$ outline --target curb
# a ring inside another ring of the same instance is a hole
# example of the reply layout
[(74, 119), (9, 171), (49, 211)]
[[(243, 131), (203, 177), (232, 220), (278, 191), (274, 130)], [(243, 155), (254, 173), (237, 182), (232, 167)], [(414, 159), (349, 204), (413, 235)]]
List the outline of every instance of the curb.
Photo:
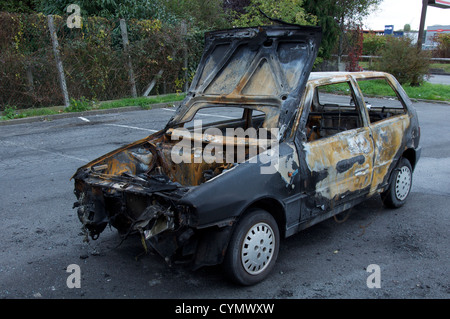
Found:
[[(142, 111), (154, 109), (158, 108), (171, 107), (178, 107), (182, 101), (177, 101), (173, 102), (168, 102), (152, 104), (150, 109), (145, 109), (139, 106), (130, 106), (126, 107), (116, 108), (101, 110), (95, 110), (80, 112), (76, 112), (57, 114), (22, 118), (18, 119), (4, 120), (0, 120), (0, 126), (23, 124), (36, 122), (43, 121), (50, 121), (58, 119), (71, 118), (75, 117), (108, 114), (120, 113), (132, 111)], [(440, 104), (446, 105), (450, 105), (450, 102), (445, 101), (431, 100), (413, 99), (409, 99), (414, 103), (420, 103), (418, 102)]]
[(422, 102), (423, 103), (437, 104), (450, 105), (450, 102), (446, 101), (434, 100), (426, 100), (422, 99), (410, 98), (411, 102), (416, 103)]
[(436, 70), (432, 70), (430, 73), (430, 75), (443, 75), (450, 76), (450, 73), (446, 72), (442, 70), (443, 71), (438, 70), (434, 69)]
[(34, 122), (45, 121), (50, 121), (58, 119), (70, 118), (84, 116), (88, 116), (106, 114), (110, 114), (127, 112), (132, 111), (142, 111), (160, 108), (169, 107), (176, 107), (180, 105), (182, 101), (177, 101), (173, 102), (167, 102), (161, 103), (151, 104), (149, 108), (143, 108), (139, 106), (132, 106), (116, 108), (101, 110), (95, 110), (80, 112), (74, 112), (58, 114), (38, 116), (7, 120), (0, 120), (0, 126), (1, 126), (30, 123)]

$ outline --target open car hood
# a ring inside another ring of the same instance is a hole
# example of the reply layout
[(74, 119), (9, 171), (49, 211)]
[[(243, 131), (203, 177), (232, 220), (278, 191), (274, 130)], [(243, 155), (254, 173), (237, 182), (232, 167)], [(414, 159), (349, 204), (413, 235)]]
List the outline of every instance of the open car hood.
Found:
[(235, 104), (251, 104), (276, 106), (278, 109), (277, 120), (274, 126), (281, 127), (288, 124), (293, 118), (294, 113), (299, 104), (305, 85), (316, 58), (322, 35), (320, 27), (301, 26), (289, 24), (285, 25), (242, 28), (210, 32), (205, 34), (205, 49), (189, 91), (186, 98), (182, 103), (173, 117), (168, 123), (168, 127), (177, 125), (193, 115), (190, 110), (195, 103), (208, 103), (212, 106)]

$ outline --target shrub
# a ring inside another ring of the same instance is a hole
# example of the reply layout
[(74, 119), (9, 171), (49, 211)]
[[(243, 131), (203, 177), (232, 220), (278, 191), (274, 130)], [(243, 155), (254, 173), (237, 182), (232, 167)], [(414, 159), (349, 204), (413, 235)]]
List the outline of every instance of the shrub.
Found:
[(430, 62), (430, 53), (419, 49), (411, 43), (411, 39), (404, 37), (398, 38), (388, 37), (384, 48), (380, 50), (381, 58), (376, 62), (375, 66), (376, 70), (387, 72), (393, 74), (401, 84), (409, 84), (412, 86), (420, 85), (424, 81), (424, 77), (428, 74)]
[(441, 58), (450, 58), (450, 34), (448, 33), (443, 33), (439, 34), (436, 34), (434, 38), (434, 42), (438, 42), (438, 46), (436, 50), (436, 57)]
[(383, 49), (386, 43), (386, 37), (381, 35), (377, 35), (373, 33), (367, 33), (369, 34), (364, 34), (363, 45), (363, 55), (377, 55), (380, 50)]
[(349, 36), (348, 37), (350, 45), (348, 56), (348, 60), (346, 66), (346, 70), (352, 72), (358, 71), (362, 71), (362, 69), (359, 65), (359, 61), (361, 56), (363, 52), (363, 35), (360, 25), (354, 30), (348, 32)]

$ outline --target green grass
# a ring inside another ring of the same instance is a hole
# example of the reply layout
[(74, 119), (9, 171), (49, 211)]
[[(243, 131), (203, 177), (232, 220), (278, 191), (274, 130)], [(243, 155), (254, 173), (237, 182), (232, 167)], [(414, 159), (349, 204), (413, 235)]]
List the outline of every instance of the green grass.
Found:
[[(436, 84), (432, 84), (425, 81), (420, 87), (412, 87), (408, 85), (402, 85), (408, 96), (412, 99), (434, 100), (441, 101), (450, 101), (450, 85)], [(359, 81), (358, 83), (363, 93), (368, 96), (395, 96), (394, 91), (386, 83), (381, 80), (377, 80), (375, 81)], [(327, 93), (343, 93), (347, 92), (348, 86), (346, 83), (338, 83), (340, 84), (329, 85), (324, 88)]]
[(186, 97), (185, 93), (173, 94), (151, 97), (126, 98), (112, 101), (99, 102), (89, 101), (83, 97), (79, 100), (71, 99), (69, 107), (65, 108), (61, 107), (54, 107), (18, 110), (15, 106), (6, 106), (2, 116), (0, 116), (0, 120), (6, 120), (37, 116), (42, 116), (72, 112), (82, 112), (92, 110), (117, 108), (131, 106), (139, 106), (144, 109), (150, 109), (153, 104), (180, 101)]
[[(369, 70), (370, 68), (370, 64), (369, 62), (361, 61), (359, 62), (359, 66), (363, 68), (365, 70)], [(373, 63), (372, 65), (372, 70), (373, 68)]]
[[(450, 86), (441, 84), (432, 84), (427, 82), (423, 82), (421, 86), (413, 87), (408, 84), (406, 85), (401, 85), (407, 94), (411, 99), (435, 100), (442, 101), (450, 101)], [(374, 96), (395, 96), (394, 92), (389, 86), (384, 83), (377, 81), (361, 81), (357, 83), (359, 84), (363, 93), (367, 95)]]
[(0, 117), (0, 120), (6, 120), (38, 116), (43, 116), (56, 114), (60, 113), (58, 111), (51, 109), (44, 108), (38, 109), (30, 109), (19, 111), (18, 112), (15, 106), (7, 106), (4, 111), (4, 115)]
[(438, 84), (433, 84), (426, 82), (419, 87), (403, 86), (403, 87), (410, 98), (415, 99), (435, 100), (446, 101), (450, 101), (450, 85)]
[(447, 64), (441, 63), (432, 63), (434, 64), (430, 64), (430, 68), (437, 69), (441, 69), (445, 71), (443, 72), (450, 73), (450, 63), (445, 63)]
[(129, 106), (139, 106), (145, 109), (150, 109), (152, 104), (163, 103), (183, 100), (185, 97), (185, 93), (181, 94), (170, 94), (162, 96), (154, 97), (146, 97), (130, 98), (126, 98), (118, 100), (105, 102), (101, 102), (98, 109), (107, 109), (124, 107)]

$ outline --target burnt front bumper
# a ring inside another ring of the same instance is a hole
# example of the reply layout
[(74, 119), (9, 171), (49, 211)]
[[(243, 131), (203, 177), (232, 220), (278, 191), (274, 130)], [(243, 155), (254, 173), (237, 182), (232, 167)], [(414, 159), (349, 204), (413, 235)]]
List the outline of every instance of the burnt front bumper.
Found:
[(78, 200), (74, 203), (87, 240), (91, 238), (95, 241), (108, 225), (117, 229), (122, 240), (133, 234), (138, 234), (146, 251), (150, 249), (162, 256), (167, 263), (180, 262), (191, 264), (195, 269), (205, 265), (213, 265), (221, 263), (225, 254), (233, 223), (211, 225), (201, 228), (197, 227), (198, 221), (195, 207), (184, 204), (179, 204), (180, 200), (189, 189), (172, 185), (167, 189), (161, 188), (156, 191), (129, 181), (107, 181), (100, 178), (89, 177), (82, 180), (75, 177), (75, 188), (74, 192)]

